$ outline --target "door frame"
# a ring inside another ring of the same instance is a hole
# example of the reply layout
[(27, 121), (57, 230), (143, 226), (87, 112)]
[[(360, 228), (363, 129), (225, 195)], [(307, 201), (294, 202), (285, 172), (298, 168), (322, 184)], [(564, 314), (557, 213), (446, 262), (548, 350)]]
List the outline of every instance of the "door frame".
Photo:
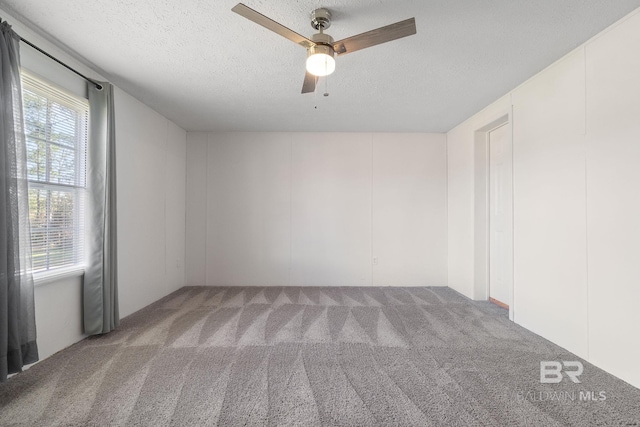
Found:
[[(490, 189), (489, 182), (489, 135), (491, 131), (503, 126), (507, 126), (508, 142), (511, 146), (512, 196), (512, 205), (511, 209), (512, 223), (511, 261), (513, 266), (513, 142), (512, 111), (509, 109), (496, 116), (474, 132), (474, 296), (475, 300), (489, 301), (489, 277), (490, 271), (489, 266), (490, 260), (489, 239), (490, 217), (489, 194)], [(509, 294), (509, 319), (514, 320), (514, 283), (512, 274), (510, 279)]]

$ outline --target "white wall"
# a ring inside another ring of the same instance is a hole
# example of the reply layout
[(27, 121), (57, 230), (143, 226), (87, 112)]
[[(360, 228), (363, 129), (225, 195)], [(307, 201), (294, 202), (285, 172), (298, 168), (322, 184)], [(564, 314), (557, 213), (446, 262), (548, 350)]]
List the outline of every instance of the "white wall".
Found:
[(118, 224), (118, 256), (120, 314), (123, 318), (185, 285), (185, 197), (186, 175), (186, 132), (156, 112), (119, 89), (116, 92), (116, 149)]
[(186, 200), (186, 246), (185, 250), (186, 278), (186, 285), (205, 286), (207, 282), (206, 274), (207, 256), (206, 248), (207, 244), (207, 208), (208, 198), (207, 193), (208, 133), (187, 132), (187, 147)]
[(291, 153), (291, 270), (290, 283), (296, 285), (346, 285), (353, 286), (370, 284), (372, 279), (372, 215), (371, 210), (372, 184), (371, 134), (332, 134), (310, 133), (294, 135)]
[(447, 276), (446, 189), (446, 153), (445, 138), (441, 135), (403, 134), (378, 133), (373, 135), (372, 214), (373, 256), (378, 258), (378, 264), (373, 267), (373, 286), (445, 284)]
[(210, 138), (208, 148), (208, 165), (206, 221), (206, 263), (207, 285), (271, 285), (288, 283), (291, 238), (289, 230), (290, 218), (290, 170), (288, 166), (291, 155), (289, 140), (282, 138), (277, 134), (219, 134)]
[[(148, 107), (116, 88), (116, 112), (119, 280), (120, 314), (124, 317), (177, 289), (184, 286), (185, 230), (186, 132)], [(82, 339), (82, 277), (76, 274), (36, 283), (35, 294), (36, 318), (39, 352), (41, 360)], [(80, 78), (26, 45), (21, 44), (22, 66), (79, 96), (86, 96), (86, 83)], [(101, 76), (0, 9), (0, 16), (9, 22), (17, 33), (88, 76), (103, 81)]]
[(586, 120), (587, 126), (586, 151), (588, 287), (588, 301), (589, 325), (588, 332), (590, 361), (640, 388), (640, 344), (638, 338), (640, 287), (640, 163), (640, 12), (631, 18), (586, 46)]
[(50, 281), (37, 283), (34, 291), (38, 352), (41, 360), (79, 341), (85, 337), (82, 326), (82, 280), (81, 276), (77, 275)]
[(514, 321), (583, 357), (587, 357), (586, 266), (585, 166), (584, 145), (584, 112), (585, 106), (584, 51), (580, 49), (537, 76), (512, 93), (513, 110), (514, 208)]
[(636, 11), (528, 81), (503, 98), (448, 133), (449, 199), (449, 286), (470, 297), (474, 297), (473, 266), (474, 245), (473, 236), (474, 152), (473, 133), (512, 107), (514, 203), (514, 321), (560, 345), (636, 386), (640, 386), (640, 343), (635, 338), (640, 319), (637, 303), (640, 299), (640, 271), (637, 260), (640, 249), (640, 200), (638, 192), (640, 153), (640, 76), (640, 11)]
[[(187, 154), (187, 283), (191, 285), (373, 285), (405, 286), (428, 285), (441, 286), (446, 284), (446, 142), (443, 134), (291, 133), (188, 133)], [(379, 264), (371, 263), (375, 256)]]

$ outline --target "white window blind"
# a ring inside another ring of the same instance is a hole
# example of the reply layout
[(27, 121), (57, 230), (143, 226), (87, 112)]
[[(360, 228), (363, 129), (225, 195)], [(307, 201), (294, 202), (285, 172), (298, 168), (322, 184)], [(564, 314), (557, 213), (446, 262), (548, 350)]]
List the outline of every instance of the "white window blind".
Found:
[(84, 253), (84, 213), (86, 178), (86, 156), (89, 112), (87, 100), (67, 93), (23, 71), (22, 78), (29, 188), (29, 205), (33, 266), (33, 273), (50, 271), (66, 267), (82, 266)]

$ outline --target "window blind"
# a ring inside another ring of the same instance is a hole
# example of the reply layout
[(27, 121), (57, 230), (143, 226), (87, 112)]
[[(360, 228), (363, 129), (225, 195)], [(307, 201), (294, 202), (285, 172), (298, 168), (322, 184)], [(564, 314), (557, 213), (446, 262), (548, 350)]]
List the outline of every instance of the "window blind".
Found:
[(34, 273), (50, 271), (65, 267), (79, 266), (83, 264), (84, 252), (84, 217), (86, 182), (86, 158), (89, 112), (87, 100), (72, 95), (24, 71), (22, 75), (23, 91), (23, 103), (27, 149), (27, 169), (29, 184), (29, 213), (31, 225), (31, 235), (33, 266)]

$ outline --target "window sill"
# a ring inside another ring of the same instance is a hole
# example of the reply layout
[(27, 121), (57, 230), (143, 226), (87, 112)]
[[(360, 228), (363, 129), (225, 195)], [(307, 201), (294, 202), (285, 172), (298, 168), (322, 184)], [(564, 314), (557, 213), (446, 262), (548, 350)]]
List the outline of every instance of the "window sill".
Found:
[(72, 266), (74, 267), (63, 268), (45, 272), (35, 273), (33, 275), (34, 282), (34, 286), (38, 286), (47, 284), (53, 282), (68, 278), (76, 277), (80, 277), (84, 275), (84, 266)]

